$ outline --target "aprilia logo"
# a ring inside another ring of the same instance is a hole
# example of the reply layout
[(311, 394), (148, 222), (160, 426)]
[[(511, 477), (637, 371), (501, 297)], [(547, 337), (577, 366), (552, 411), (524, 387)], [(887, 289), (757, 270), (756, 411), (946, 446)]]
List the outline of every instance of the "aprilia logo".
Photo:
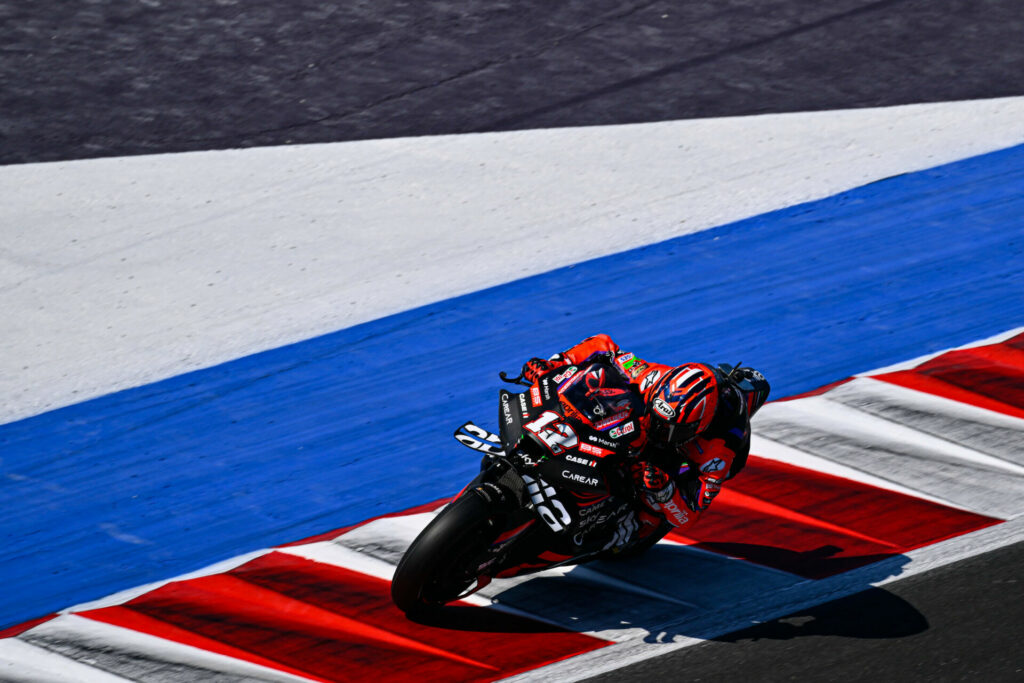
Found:
[(672, 519), (669, 521), (676, 526), (683, 526), (689, 521), (687, 512), (679, 508), (675, 501), (670, 499), (667, 503), (662, 504), (662, 508), (670, 513)]

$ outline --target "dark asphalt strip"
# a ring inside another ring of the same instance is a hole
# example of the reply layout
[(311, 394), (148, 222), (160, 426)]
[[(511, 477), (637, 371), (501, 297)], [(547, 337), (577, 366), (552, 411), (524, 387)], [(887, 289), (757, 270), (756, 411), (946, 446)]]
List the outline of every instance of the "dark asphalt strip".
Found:
[(1024, 17), (1019, 0), (708, 0), (680, 3), (658, 0), (481, 1), (375, 2), (192, 0), (110, 0), (100, 3), (0, 0), (0, 164), (139, 154), (451, 133), (623, 123), (986, 98), (1024, 94)]
[(980, 556), (796, 613), (588, 680), (594, 683), (659, 680), (710, 683), (730, 681), (764, 682), (799, 681), (994, 681), (1024, 681), (1024, 541)]

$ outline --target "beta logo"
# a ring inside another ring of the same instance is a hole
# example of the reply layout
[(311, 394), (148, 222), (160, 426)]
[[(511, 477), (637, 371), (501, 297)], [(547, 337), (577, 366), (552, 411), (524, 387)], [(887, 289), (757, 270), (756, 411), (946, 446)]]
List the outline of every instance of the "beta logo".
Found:
[[(604, 457), (613, 453), (612, 451), (608, 451), (586, 443), (579, 443), (578, 450), (585, 453), (599, 457)], [(596, 465), (595, 461), (586, 460), (579, 458), (575, 458), (571, 456), (567, 456), (569, 460), (581, 464), (585, 464), (592, 467)]]

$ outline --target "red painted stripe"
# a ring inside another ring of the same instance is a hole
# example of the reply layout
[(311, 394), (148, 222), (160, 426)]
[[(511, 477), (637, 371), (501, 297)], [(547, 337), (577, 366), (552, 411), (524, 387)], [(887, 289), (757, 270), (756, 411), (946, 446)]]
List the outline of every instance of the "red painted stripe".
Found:
[(1017, 348), (1019, 337), (1000, 344), (953, 351), (941, 355), (913, 369), (872, 376), (875, 379), (1024, 419), (1024, 350)]
[(10, 627), (6, 629), (0, 630), (0, 639), (14, 637), (36, 626), (46, 622), (58, 616), (56, 613), (41, 617)]
[(139, 632), (200, 649), (324, 683), (333, 683), (333, 679), (319, 678), (299, 669), (287, 666), (277, 661), (262, 656), (258, 653), (235, 647), (214, 638), (210, 638), (152, 617), (124, 606), (113, 606), (79, 613), (78, 616)]
[(1017, 348), (1009, 343), (1002, 343), (969, 348), (961, 351), (974, 356), (987, 359), (998, 365), (1010, 366), (1020, 370), (1024, 371), (1024, 349)]
[(1023, 333), (1003, 342), (1003, 345), (1017, 350), (1024, 351), (1024, 333)]
[[(446, 627), (439, 628), (416, 624), (405, 618), (390, 601), (390, 584), (382, 580), (338, 567), (280, 553), (273, 553), (232, 571), (248, 581), (340, 613), (357, 614), (364, 622), (399, 633), (412, 634), (423, 643), (495, 666), (506, 676), (604, 646), (607, 642), (529, 619), (468, 605), (452, 609), (468, 621), (460, 626), (457, 619), (452, 625), (456, 630), (476, 623), (489, 625), (486, 629), (474, 629), (474, 639), (465, 639), (465, 633)], [(358, 590), (339, 592), (335, 589), (339, 581)]]
[(793, 509), (788, 508), (754, 496), (743, 493), (739, 490), (734, 489), (730, 491), (730, 501), (749, 510), (757, 511), (777, 518), (859, 539), (875, 545), (895, 548), (899, 546), (883, 539), (860, 533), (853, 529), (823, 520)]
[(743, 473), (725, 487), (698, 523), (681, 534), (669, 534), (675, 540), (811, 578), (822, 578), (840, 573), (916, 548), (991, 525), (1001, 521), (883, 489), (752, 455)]
[(167, 584), (116, 609), (108, 608), (82, 614), (88, 616), (321, 681), (358, 680), (386, 677), (390, 680), (422, 680), (485, 681), (504, 677), (607, 645), (606, 641), (564, 631), (540, 622), (465, 605), (448, 609), (446, 626), (427, 626), (410, 621), (391, 603), (388, 581), (284, 553), (270, 553), (223, 574)]

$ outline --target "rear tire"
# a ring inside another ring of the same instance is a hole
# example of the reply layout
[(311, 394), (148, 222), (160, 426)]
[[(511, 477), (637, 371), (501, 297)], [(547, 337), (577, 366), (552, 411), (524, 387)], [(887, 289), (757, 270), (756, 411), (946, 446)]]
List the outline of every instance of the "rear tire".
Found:
[(406, 614), (423, 614), (454, 600), (472, 585), (476, 577), (470, 570), (472, 563), (480, 558), (499, 533), (491, 518), (489, 507), (482, 498), (470, 490), (454, 501), (433, 519), (416, 538), (401, 559), (392, 580), (391, 593), (394, 603)]

